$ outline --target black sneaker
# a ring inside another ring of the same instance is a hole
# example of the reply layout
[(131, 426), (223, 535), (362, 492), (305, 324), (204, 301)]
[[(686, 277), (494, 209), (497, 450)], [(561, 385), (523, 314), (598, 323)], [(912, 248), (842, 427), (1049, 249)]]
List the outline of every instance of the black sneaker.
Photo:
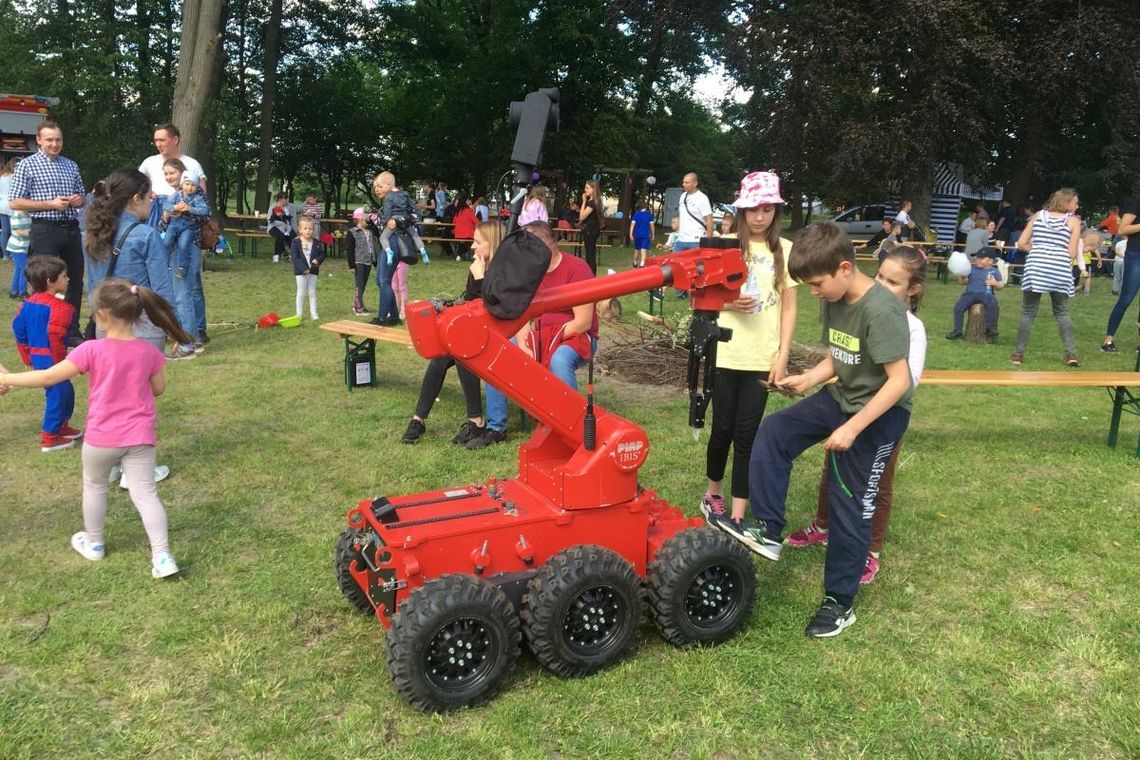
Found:
[(1118, 349), (1114, 342), (1104, 342), (1100, 348), (1100, 351), (1106, 353), (1117, 353)]
[(997, 342), (999, 334), (996, 330), (991, 331), (987, 329), (986, 336), (986, 342), (991, 344)]
[(837, 636), (846, 628), (852, 625), (857, 621), (852, 607), (845, 607), (828, 595), (823, 600), (819, 610), (805, 630), (805, 635), (812, 637), (824, 638)]
[(400, 441), (405, 444), (415, 444), (422, 436), (426, 429), (424, 422), (413, 417), (409, 422), (405, 431)]
[(963, 337), (963, 333), (957, 330), (952, 330), (945, 335), (946, 339), (951, 340), (955, 340), (959, 339)]
[(451, 439), (451, 443), (457, 445), (465, 445), (475, 438), (483, 435), (487, 428), (478, 426), (470, 420), (466, 420), (461, 426), (458, 433)]
[(465, 444), (465, 448), (472, 450), (481, 449), (494, 444), (505, 442), (508, 436), (506, 431), (499, 431), (488, 428), (484, 428), (482, 433), (478, 436), (471, 439)]
[(201, 331), (198, 335), (198, 339), (197, 342), (204, 345), (209, 343), (211, 339), (210, 338), (205, 331)]

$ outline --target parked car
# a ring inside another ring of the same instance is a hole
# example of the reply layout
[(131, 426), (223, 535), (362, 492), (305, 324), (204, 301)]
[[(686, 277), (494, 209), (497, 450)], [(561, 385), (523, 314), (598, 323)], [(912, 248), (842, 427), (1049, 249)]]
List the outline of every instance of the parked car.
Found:
[(849, 208), (830, 218), (847, 232), (852, 239), (858, 241), (864, 241), (872, 237), (879, 232), (884, 217), (894, 217), (898, 211), (887, 203), (876, 203)]

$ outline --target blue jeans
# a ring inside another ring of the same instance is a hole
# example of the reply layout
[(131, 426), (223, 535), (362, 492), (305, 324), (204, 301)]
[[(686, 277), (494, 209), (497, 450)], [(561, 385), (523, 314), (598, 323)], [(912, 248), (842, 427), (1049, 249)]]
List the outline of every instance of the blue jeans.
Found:
[[(577, 391), (578, 387), (575, 371), (588, 362), (583, 359), (570, 347), (563, 345), (556, 350), (551, 358), (550, 367), (551, 372), (567, 385)], [(507, 400), (504, 394), (488, 383), (486, 387), (486, 424), (489, 429), (500, 431), (506, 430), (507, 420)], [(597, 338), (591, 338), (591, 353), (597, 353)]]
[[(883, 413), (858, 435), (848, 451), (827, 452), (828, 468), (829, 539), (825, 559), (824, 592), (849, 606), (856, 595), (870, 546), (871, 526), (882, 472), (909, 423), (910, 412), (897, 406)], [(785, 524), (785, 506), (793, 461), (806, 449), (826, 439), (852, 416), (844, 413), (827, 388), (764, 418), (756, 434), (749, 465), (749, 483), (751, 506), (754, 517), (765, 522), (769, 537), (779, 541)]]
[(172, 279), (175, 301), (174, 307), (179, 323), (185, 331), (196, 337), (198, 333), (198, 319), (196, 310), (194, 293), (195, 289), (201, 292), (201, 253), (196, 246), (192, 246), (190, 264), (184, 277), (179, 277), (176, 272)]
[(0, 214), (0, 253), (7, 253), (7, 246), (11, 233), (11, 225), (10, 216), (6, 214)]
[(382, 250), (378, 252), (375, 270), (375, 279), (380, 291), (380, 302), (376, 318), (381, 321), (398, 319), (399, 315), (394, 292), (392, 285), (392, 281), (398, 261), (392, 265), (388, 266), (386, 253)]
[(10, 293), (15, 295), (22, 294), (26, 294), (26, 285), (25, 270), (28, 258), (28, 253), (15, 253), (9, 252), (8, 254), (12, 259), (14, 264), (14, 268), (11, 281)]
[(195, 246), (195, 251), (192, 255), (192, 269), (187, 275), (193, 277), (191, 284), (191, 293), (195, 317), (195, 330), (190, 332), (196, 339), (206, 332), (206, 318), (205, 311), (206, 307), (202, 282), (202, 251)]
[(195, 240), (197, 232), (197, 224), (179, 217), (170, 221), (164, 235), (163, 240), (167, 250), (172, 274), (180, 267), (185, 266), (188, 270), (192, 251), (198, 250)]
[(974, 293), (966, 292), (960, 296), (953, 309), (953, 328), (955, 332), (961, 333), (965, 313), (975, 304), (983, 304), (985, 311), (984, 317), (987, 331), (996, 333), (999, 313), (999, 305), (993, 293)]
[(1140, 251), (1135, 252), (1126, 252), (1124, 260), (1116, 265), (1123, 270), (1122, 278), (1118, 300), (1109, 317), (1106, 335), (1114, 336), (1127, 310), (1140, 291)]

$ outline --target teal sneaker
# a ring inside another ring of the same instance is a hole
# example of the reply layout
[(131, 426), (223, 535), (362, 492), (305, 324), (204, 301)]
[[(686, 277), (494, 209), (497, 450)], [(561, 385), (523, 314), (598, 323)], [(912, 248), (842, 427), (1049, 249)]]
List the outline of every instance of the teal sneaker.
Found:
[(716, 526), (749, 548), (752, 552), (772, 561), (779, 561), (782, 545), (778, 537), (770, 535), (766, 524), (762, 521), (745, 521), (737, 522), (729, 520)]

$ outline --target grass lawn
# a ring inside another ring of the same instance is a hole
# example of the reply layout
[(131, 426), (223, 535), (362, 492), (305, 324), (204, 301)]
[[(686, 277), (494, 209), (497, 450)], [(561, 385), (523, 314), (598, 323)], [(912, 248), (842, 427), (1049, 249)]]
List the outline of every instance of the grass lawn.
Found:
[[(0, 757), (533, 758), (1140, 757), (1140, 697), (1135, 684), (1140, 641), (1139, 463), (1133, 457), (1139, 421), (1126, 416), (1118, 450), (1104, 447), (1111, 403), (1100, 389), (920, 388), (896, 479), (896, 506), (880, 575), (857, 599), (859, 622), (836, 640), (807, 640), (801, 632), (820, 601), (823, 551), (788, 549), (779, 565), (758, 560), (759, 592), (754, 616), (741, 635), (717, 649), (683, 652), (664, 644), (646, 621), (635, 656), (588, 680), (559, 680), (525, 654), (513, 682), (488, 706), (443, 716), (420, 715), (394, 694), (385, 668), (383, 629), (343, 601), (331, 575), (332, 549), (349, 507), (362, 497), (419, 491), (514, 474), (516, 442), (471, 453), (448, 444), (464, 413), (457, 382), (448, 380), (423, 440), (414, 448), (398, 443), (417, 396), (424, 361), (403, 346), (379, 345), (381, 388), (345, 391), (340, 340), (305, 321), (299, 329), (252, 330), (259, 313), (291, 314), (294, 282), (289, 266), (262, 259), (211, 262), (205, 276), (212, 341), (204, 357), (167, 365), (167, 393), (159, 399), (159, 457), (174, 473), (158, 488), (169, 513), (172, 547), (184, 573), (168, 583), (150, 579), (146, 537), (125, 491), (111, 490), (105, 562), (88, 563), (68, 548), (69, 535), (81, 527), (79, 450), (41, 455), (37, 445), (43, 393), (19, 389), (0, 399)], [(704, 439), (695, 444), (686, 427), (686, 398), (675, 390), (601, 380), (600, 402), (645, 426), (654, 447), (641, 480), (692, 515), (703, 490)], [(924, 308), (931, 368), (1008, 368), (1020, 298), (1013, 288), (1003, 291), (999, 345), (981, 346), (943, 340), (960, 286), (930, 283)], [(1111, 303), (1108, 280), (1097, 279), (1093, 296), (1072, 299), (1083, 369), (1132, 369), (1136, 334), (1122, 328), (1118, 355), (1097, 352)], [(796, 466), (788, 506), (789, 530), (810, 520), (821, 457), (813, 450)], [(333, 260), (319, 282), (320, 312), (327, 320), (350, 317), (352, 283), (342, 260)], [(440, 258), (410, 274), (414, 298), (461, 290), (465, 265)], [(1047, 306), (1038, 320), (1024, 369), (1061, 370), (1062, 349)], [(13, 370), (19, 363), (7, 328), (16, 302), (0, 301), (0, 361)], [(818, 338), (818, 306), (804, 288), (797, 335), (809, 344)], [(604, 249), (602, 266), (628, 267), (628, 250)], [(79, 378), (76, 421), (85, 419), (86, 380)], [(625, 299), (627, 315), (644, 306), (640, 296)], [(670, 313), (686, 307), (669, 298)]]

